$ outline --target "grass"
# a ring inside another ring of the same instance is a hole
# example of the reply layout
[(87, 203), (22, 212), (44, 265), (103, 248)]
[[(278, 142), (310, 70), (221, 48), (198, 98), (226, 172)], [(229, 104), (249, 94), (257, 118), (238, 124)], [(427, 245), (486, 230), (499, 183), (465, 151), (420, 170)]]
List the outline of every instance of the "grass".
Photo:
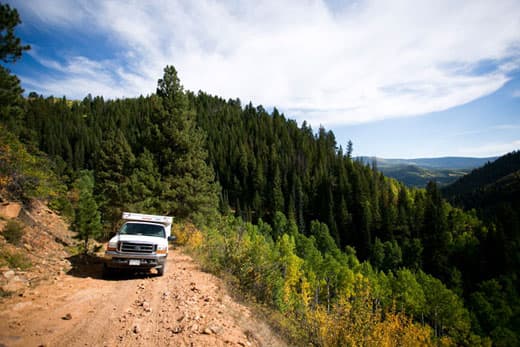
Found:
[(67, 253), (71, 256), (75, 256), (80, 255), (84, 253), (84, 248), (82, 244), (78, 243), (71, 246), (67, 246), (66, 249)]
[(25, 270), (31, 267), (32, 265), (31, 261), (29, 260), (23, 252), (9, 251), (5, 249), (0, 249), (0, 264), (5, 263), (11, 268), (17, 268)]

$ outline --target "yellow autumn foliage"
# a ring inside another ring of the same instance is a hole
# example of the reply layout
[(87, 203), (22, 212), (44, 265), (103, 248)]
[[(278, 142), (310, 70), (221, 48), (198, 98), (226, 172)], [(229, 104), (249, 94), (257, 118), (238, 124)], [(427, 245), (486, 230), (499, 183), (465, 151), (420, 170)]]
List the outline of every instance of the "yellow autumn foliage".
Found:
[(203, 240), (203, 235), (201, 231), (197, 227), (191, 223), (187, 222), (182, 224), (176, 224), (172, 225), (172, 234), (176, 236), (176, 243), (180, 245), (186, 246), (193, 249), (198, 248), (202, 244)]
[[(431, 327), (413, 322), (412, 318), (394, 310), (384, 312), (380, 309), (374, 309), (368, 281), (362, 274), (356, 274), (356, 291), (354, 295), (342, 298), (328, 313), (323, 305), (313, 308), (308, 307), (305, 313), (304, 327), (310, 332), (312, 343), (319, 346), (359, 346), (390, 347), (397, 346), (408, 347), (435, 346)], [(443, 345), (448, 346), (452, 345), (452, 340), (444, 338)]]
[(394, 304), (391, 308), (388, 303), (382, 305), (381, 298), (385, 295), (384, 290), (375, 279), (359, 270), (359, 263), (352, 262), (350, 267), (335, 267), (334, 259), (330, 257), (317, 257), (306, 260), (297, 256), (294, 236), (284, 234), (274, 242), (264, 235), (253, 225), (231, 219), (222, 221), (218, 228), (212, 228), (204, 231), (204, 238), (195, 227), (189, 224), (175, 226), (174, 231), (180, 243), (196, 248), (196, 253), (203, 258), (205, 268), (215, 271), (225, 270), (235, 277), (241, 288), (251, 294), (260, 302), (268, 304), (280, 314), (276, 324), (284, 330), (288, 339), (297, 345), (328, 346), (370, 346), (379, 347), (402, 346), (454, 346), (453, 340), (447, 337), (436, 338), (430, 326), (413, 321), (413, 317), (397, 310)]

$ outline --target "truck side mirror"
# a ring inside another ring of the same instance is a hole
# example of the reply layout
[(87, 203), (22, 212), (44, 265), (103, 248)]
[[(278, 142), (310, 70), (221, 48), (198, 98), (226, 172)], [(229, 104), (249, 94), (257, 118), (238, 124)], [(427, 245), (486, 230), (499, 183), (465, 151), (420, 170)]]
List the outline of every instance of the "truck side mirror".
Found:
[(175, 235), (171, 235), (169, 236), (168, 237), (168, 241), (172, 242), (176, 240), (176, 236)]

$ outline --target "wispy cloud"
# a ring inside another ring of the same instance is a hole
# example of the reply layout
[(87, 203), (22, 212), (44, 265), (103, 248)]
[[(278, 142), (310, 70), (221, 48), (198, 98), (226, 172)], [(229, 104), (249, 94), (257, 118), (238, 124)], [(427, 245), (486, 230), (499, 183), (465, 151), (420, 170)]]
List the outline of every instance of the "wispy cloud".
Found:
[(457, 149), (458, 155), (463, 156), (487, 157), (490, 156), (499, 156), (512, 151), (520, 149), (520, 139), (508, 142), (496, 142), (488, 143), (483, 145), (461, 148)]
[(199, 89), (228, 98), (240, 97), (242, 101), (278, 107), (291, 117), (317, 124), (353, 124), (395, 117), (413, 116), (446, 109), (466, 103), (496, 91), (510, 79), (509, 74), (520, 68), (520, 3), (516, 1), (437, 1), (433, 2), (401, 1), (365, 1), (348, 3), (333, 10), (326, 2), (316, 0), (259, 2), (171, 1), (136, 2), (118, 1), (77, 1), (54, 0), (39, 3), (20, 2), (15, 4), (32, 18), (44, 25), (103, 33), (123, 48), (116, 60), (94, 60), (82, 54), (68, 56), (65, 63), (59, 63), (40, 52), (39, 61), (47, 67), (61, 72), (63, 77), (48, 75), (37, 79), (33, 76), (22, 76), (22, 81), (29, 79), (42, 91), (60, 90), (72, 97), (101, 93), (106, 97), (134, 96), (151, 93), (166, 64), (175, 64), (186, 88), (195, 91)]
[(488, 127), (472, 128), (467, 130), (455, 131), (446, 135), (449, 137), (458, 137), (470, 135), (476, 135), (489, 133), (491, 132), (503, 134), (505, 132), (509, 132), (513, 131), (520, 130), (520, 124), (499, 124)]

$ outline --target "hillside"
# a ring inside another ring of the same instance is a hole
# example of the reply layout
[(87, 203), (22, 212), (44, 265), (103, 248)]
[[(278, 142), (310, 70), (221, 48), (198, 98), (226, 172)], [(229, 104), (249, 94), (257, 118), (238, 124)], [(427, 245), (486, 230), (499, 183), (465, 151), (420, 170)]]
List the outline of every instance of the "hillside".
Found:
[(39, 201), (33, 201), (29, 206), (24, 208), (18, 203), (3, 201), (0, 207), (0, 273), (0, 297), (22, 293), (37, 286), (41, 283), (52, 281), (70, 269), (71, 265), (68, 259), (69, 254), (67, 249), (75, 243), (66, 223), (53, 211)]
[(488, 163), (482, 167), (474, 170), (469, 174), (443, 189), (443, 194), (451, 200), (458, 201), (471, 208), (474, 205), (469, 201), (465, 202), (469, 196), (478, 192), (484, 193), (487, 189), (495, 190), (499, 187), (491, 188), (501, 179), (520, 170), (520, 151), (515, 151), (507, 154), (497, 159), (493, 162)]
[(443, 195), (453, 203), (468, 209), (475, 209), (480, 217), (489, 224), (494, 233), (490, 235), (490, 240), (496, 249), (487, 250), (493, 255), (494, 266), (504, 273), (510, 272), (517, 273), (520, 263), (514, 255), (519, 252), (520, 236), (520, 151), (514, 151), (499, 158), (495, 161), (475, 170), (443, 189)]
[[(507, 322), (513, 331), (520, 331), (520, 325), (518, 318), (520, 311), (517, 305), (519, 299), (517, 294), (518, 282), (520, 275), (520, 260), (518, 256), (520, 252), (520, 150), (504, 155), (493, 162), (473, 171), (456, 182), (444, 188), (443, 193), (451, 202), (467, 209), (474, 209), (476, 213), (487, 225), (489, 232), (482, 241), (480, 248), (480, 253), (486, 261), (479, 264), (479, 270), (483, 278), (491, 279), (480, 284), (480, 292), (482, 296), (472, 295), (470, 305), (479, 305), (483, 300), (496, 307), (503, 312), (498, 321)], [(491, 331), (490, 327), (497, 326), (489, 320), (499, 317), (487, 310), (477, 310), (476, 315), (478, 320), (490, 322), (482, 326), (483, 330)], [(514, 340), (510, 340), (508, 344), (513, 345), (517, 344)]]
[(425, 187), (429, 181), (435, 181), (441, 186), (445, 186), (456, 181), (459, 178), (465, 175), (475, 168), (482, 166), (487, 163), (494, 161), (496, 157), (481, 158), (461, 157), (418, 158), (414, 159), (391, 159), (375, 157), (357, 157), (358, 160), (371, 165), (375, 162), (377, 164), (377, 168), (387, 176), (398, 180), (410, 187)]

